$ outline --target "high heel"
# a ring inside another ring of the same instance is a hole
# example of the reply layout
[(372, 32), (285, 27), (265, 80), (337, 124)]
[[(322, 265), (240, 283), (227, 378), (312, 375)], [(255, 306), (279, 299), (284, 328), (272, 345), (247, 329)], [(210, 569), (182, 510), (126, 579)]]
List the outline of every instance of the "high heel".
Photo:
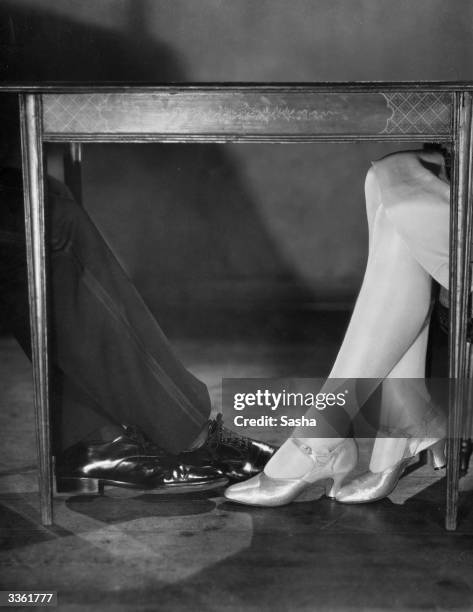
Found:
[(309, 457), (313, 462), (313, 467), (303, 476), (299, 478), (273, 478), (263, 472), (247, 481), (233, 485), (227, 488), (224, 494), (228, 500), (248, 505), (273, 507), (285, 505), (293, 501), (312, 485), (320, 481), (329, 481), (326, 487), (326, 495), (334, 498), (340, 489), (346, 476), (353, 470), (357, 463), (358, 457), (358, 452), (356, 444), (353, 439), (345, 439), (332, 450), (316, 451), (296, 438), (291, 438), (292, 441), (299, 451)]
[(341, 488), (336, 495), (336, 500), (342, 503), (350, 504), (369, 503), (385, 498), (394, 490), (405, 470), (420, 453), (425, 451), (429, 454), (434, 469), (440, 469), (446, 466), (445, 451), (445, 439), (434, 440), (430, 439), (413, 439), (409, 446), (410, 450), (406, 451), (406, 455), (401, 460), (389, 467), (379, 472), (368, 471)]
[(442, 469), (446, 467), (445, 441), (444, 439), (438, 441), (427, 450), (428, 459), (430, 464), (434, 470), (438, 470)]

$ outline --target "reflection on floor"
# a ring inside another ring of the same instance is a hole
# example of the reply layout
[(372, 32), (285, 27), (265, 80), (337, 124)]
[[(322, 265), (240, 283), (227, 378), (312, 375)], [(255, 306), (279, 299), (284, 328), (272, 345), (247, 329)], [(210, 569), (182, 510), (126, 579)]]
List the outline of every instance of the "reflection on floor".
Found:
[[(455, 534), (443, 531), (445, 486), (442, 474), (423, 466), (404, 477), (392, 497), (368, 506), (343, 506), (320, 496), (322, 490), (315, 488), (301, 501), (280, 509), (254, 509), (225, 503), (220, 490), (182, 495), (147, 494), (110, 488), (103, 497), (81, 496), (55, 499), (55, 527), (43, 528), (38, 521), (30, 366), (11, 338), (0, 340), (1, 385), (0, 394), (0, 425), (3, 437), (0, 465), (1, 551), (1, 589), (57, 590), (61, 610), (343, 610), (374, 609), (473, 610), (473, 476), (463, 479), (461, 526)], [(191, 369), (209, 385), (214, 402), (218, 406), (221, 376), (307, 376), (328, 366), (342, 329), (319, 334), (319, 343), (269, 338), (261, 342), (243, 334), (240, 341), (187, 340), (175, 343), (178, 352)], [(364, 466), (369, 455), (369, 442), (360, 441)]]

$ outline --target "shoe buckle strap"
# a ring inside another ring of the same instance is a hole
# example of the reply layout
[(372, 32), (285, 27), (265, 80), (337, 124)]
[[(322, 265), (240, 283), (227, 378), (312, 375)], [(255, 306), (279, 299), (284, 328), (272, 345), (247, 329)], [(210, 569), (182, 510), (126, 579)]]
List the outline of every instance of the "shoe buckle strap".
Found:
[(298, 447), (300, 451), (312, 459), (313, 462), (317, 464), (323, 465), (327, 464), (330, 458), (331, 453), (325, 450), (316, 453), (312, 447), (306, 443), (302, 442), (296, 438), (293, 438), (292, 440), (294, 444)]

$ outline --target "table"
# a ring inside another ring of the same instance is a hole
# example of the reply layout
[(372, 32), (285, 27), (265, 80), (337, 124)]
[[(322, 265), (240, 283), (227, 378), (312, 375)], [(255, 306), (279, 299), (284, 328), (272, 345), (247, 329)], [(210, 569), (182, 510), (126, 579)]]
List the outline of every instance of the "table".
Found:
[(451, 184), (449, 376), (460, 384), (452, 385), (448, 426), (446, 528), (453, 531), (457, 524), (460, 446), (468, 362), (467, 329), (471, 319), (468, 288), (471, 282), (472, 194), (473, 139), (472, 128), (473, 82), (362, 82), (358, 83), (165, 85), (131, 84), (3, 83), (0, 91), (19, 94), (22, 147), (34, 387), (34, 402), (37, 429), (41, 518), (44, 524), (52, 524), (52, 479), (49, 422), (49, 384), (47, 279), (42, 148), (44, 142), (217, 142), (262, 142), (277, 143), (372, 141), (444, 142), (453, 144), (453, 167)]

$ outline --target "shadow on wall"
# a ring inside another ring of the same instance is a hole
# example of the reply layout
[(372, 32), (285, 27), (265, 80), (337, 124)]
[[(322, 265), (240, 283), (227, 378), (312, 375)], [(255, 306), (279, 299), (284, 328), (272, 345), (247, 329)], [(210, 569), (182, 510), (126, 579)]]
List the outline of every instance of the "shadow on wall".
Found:
[[(158, 145), (86, 145), (84, 159), (84, 204), (154, 312), (160, 314), (170, 308), (219, 307), (274, 309), (352, 300), (360, 281), (366, 245), (362, 196), (363, 177), (370, 160), (398, 147), (375, 145), (368, 150), (358, 146), (328, 145)], [(3, 3), (0, 9), (3, 40), (8, 41), (3, 51), (2, 80), (134, 81), (183, 82), (188, 78), (174, 52), (151, 36), (147, 2), (135, 0), (134, 4), (119, 2), (117, 6), (128, 9), (125, 28), (97, 27), (96, 22), (107, 23), (98, 6), (94, 25), (88, 25), (36, 8), (40, 5)]]

